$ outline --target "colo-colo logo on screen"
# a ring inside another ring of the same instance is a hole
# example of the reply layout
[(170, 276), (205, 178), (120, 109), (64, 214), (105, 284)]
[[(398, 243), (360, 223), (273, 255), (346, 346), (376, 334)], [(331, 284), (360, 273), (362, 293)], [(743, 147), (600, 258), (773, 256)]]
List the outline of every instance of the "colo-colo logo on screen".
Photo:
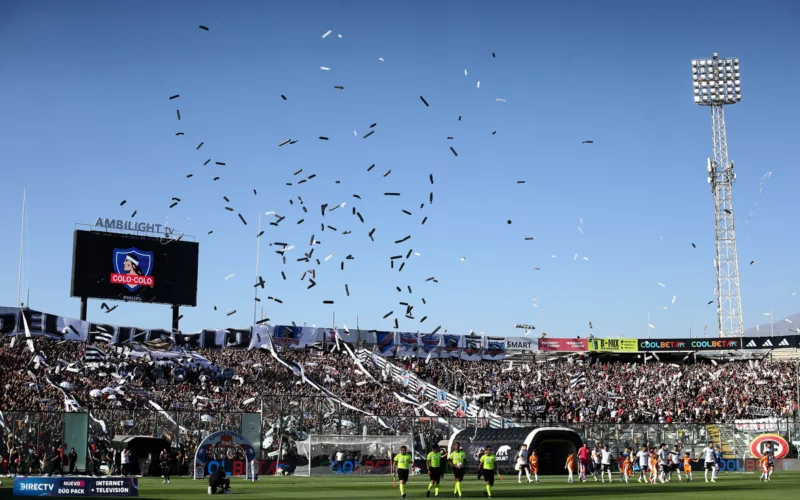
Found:
[(153, 265), (153, 252), (142, 251), (134, 247), (126, 249), (114, 249), (113, 262), (115, 272), (111, 273), (111, 283), (125, 286), (129, 291), (133, 292), (137, 290), (141, 287), (154, 287), (154, 279), (152, 275)]

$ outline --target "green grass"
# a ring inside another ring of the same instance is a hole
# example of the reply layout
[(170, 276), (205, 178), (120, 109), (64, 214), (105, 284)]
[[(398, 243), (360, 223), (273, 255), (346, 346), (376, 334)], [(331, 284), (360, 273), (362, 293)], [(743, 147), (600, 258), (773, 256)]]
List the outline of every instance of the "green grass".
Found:
[[(729, 500), (751, 500), (767, 494), (775, 498), (795, 498), (800, 487), (800, 472), (775, 472), (771, 483), (760, 483), (756, 474), (721, 473), (717, 483), (704, 483), (701, 472), (695, 475), (695, 482), (648, 485), (638, 483), (620, 484), (617, 480), (611, 485), (593, 482), (567, 484), (565, 476), (544, 477), (539, 484), (518, 484), (515, 476), (506, 475), (506, 481), (496, 481), (493, 491), (494, 498), (513, 499), (552, 499), (569, 497), (605, 497), (632, 500), (643, 498), (656, 498), (665, 494), (677, 496), (682, 500), (692, 499), (707, 500), (712, 495)], [(264, 477), (256, 484), (235, 478), (232, 483), (233, 498), (250, 499), (296, 499), (309, 500), (364, 499), (374, 500), (399, 498), (399, 489), (391, 487), (391, 477), (328, 477)], [(186, 500), (206, 496), (207, 481), (193, 481), (187, 478), (174, 478), (169, 485), (162, 484), (159, 478), (140, 479), (140, 498)], [(426, 498), (427, 476), (412, 476), (407, 489), (407, 500)], [(483, 484), (472, 477), (463, 482), (464, 498), (483, 498)], [(440, 492), (441, 498), (452, 498), (454, 482), (449, 476), (442, 485)], [(12, 498), (12, 480), (2, 477), (3, 485), (0, 489), (0, 499)]]

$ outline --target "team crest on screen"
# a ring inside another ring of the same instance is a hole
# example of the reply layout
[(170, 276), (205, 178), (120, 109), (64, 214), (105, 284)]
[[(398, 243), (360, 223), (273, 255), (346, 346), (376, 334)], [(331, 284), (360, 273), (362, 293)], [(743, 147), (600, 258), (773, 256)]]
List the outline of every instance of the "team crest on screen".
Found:
[(115, 272), (111, 274), (111, 283), (123, 285), (131, 292), (137, 291), (140, 287), (154, 287), (154, 280), (152, 273), (154, 261), (152, 252), (143, 251), (134, 247), (126, 249), (114, 249), (113, 259), (114, 269)]

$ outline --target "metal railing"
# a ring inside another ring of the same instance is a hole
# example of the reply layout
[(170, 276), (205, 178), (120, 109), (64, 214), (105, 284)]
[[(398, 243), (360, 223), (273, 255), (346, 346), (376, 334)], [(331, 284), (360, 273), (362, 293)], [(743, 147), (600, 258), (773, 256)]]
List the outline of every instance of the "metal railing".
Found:
[[(343, 435), (414, 435), (417, 449), (423, 449), (450, 437), (455, 429), (491, 427), (488, 419), (471, 417), (428, 417), (385, 415), (367, 415), (349, 410), (323, 397), (264, 396), (252, 405), (255, 414), (260, 414), (259, 445), (261, 457), (265, 458), (280, 448), (282, 435), (284, 450), (292, 450), (294, 442), (304, 439), (308, 434)], [(752, 458), (750, 444), (761, 434), (777, 434), (786, 440), (790, 448), (789, 457), (798, 457), (797, 448), (792, 444), (800, 441), (800, 421), (780, 419), (771, 427), (760, 430), (741, 430), (731, 423), (709, 424), (583, 424), (532, 420), (525, 422), (515, 421), (513, 426), (554, 426), (574, 429), (585, 441), (607, 443), (620, 450), (626, 447), (636, 448), (647, 443), (681, 443), (684, 450), (696, 456), (710, 440), (721, 443), (725, 458)], [(203, 410), (166, 410), (162, 412), (146, 409), (88, 409), (89, 443), (109, 440), (119, 435), (166, 436), (174, 448), (193, 451), (205, 435), (227, 428), (242, 433), (243, 412)], [(5, 428), (0, 425), (0, 455), (8, 456), (7, 443), (37, 449), (50, 449), (64, 440), (64, 413), (3, 409)]]

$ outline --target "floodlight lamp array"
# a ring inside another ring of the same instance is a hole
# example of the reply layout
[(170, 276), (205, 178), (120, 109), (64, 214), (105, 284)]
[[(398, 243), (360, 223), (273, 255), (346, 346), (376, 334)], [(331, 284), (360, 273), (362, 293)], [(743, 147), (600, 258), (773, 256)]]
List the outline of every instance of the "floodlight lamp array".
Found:
[(726, 59), (720, 58), (715, 55), (712, 59), (692, 60), (692, 66), (694, 101), (696, 104), (704, 106), (734, 104), (741, 100), (741, 92), (739, 62), (739, 58), (730, 58)]

